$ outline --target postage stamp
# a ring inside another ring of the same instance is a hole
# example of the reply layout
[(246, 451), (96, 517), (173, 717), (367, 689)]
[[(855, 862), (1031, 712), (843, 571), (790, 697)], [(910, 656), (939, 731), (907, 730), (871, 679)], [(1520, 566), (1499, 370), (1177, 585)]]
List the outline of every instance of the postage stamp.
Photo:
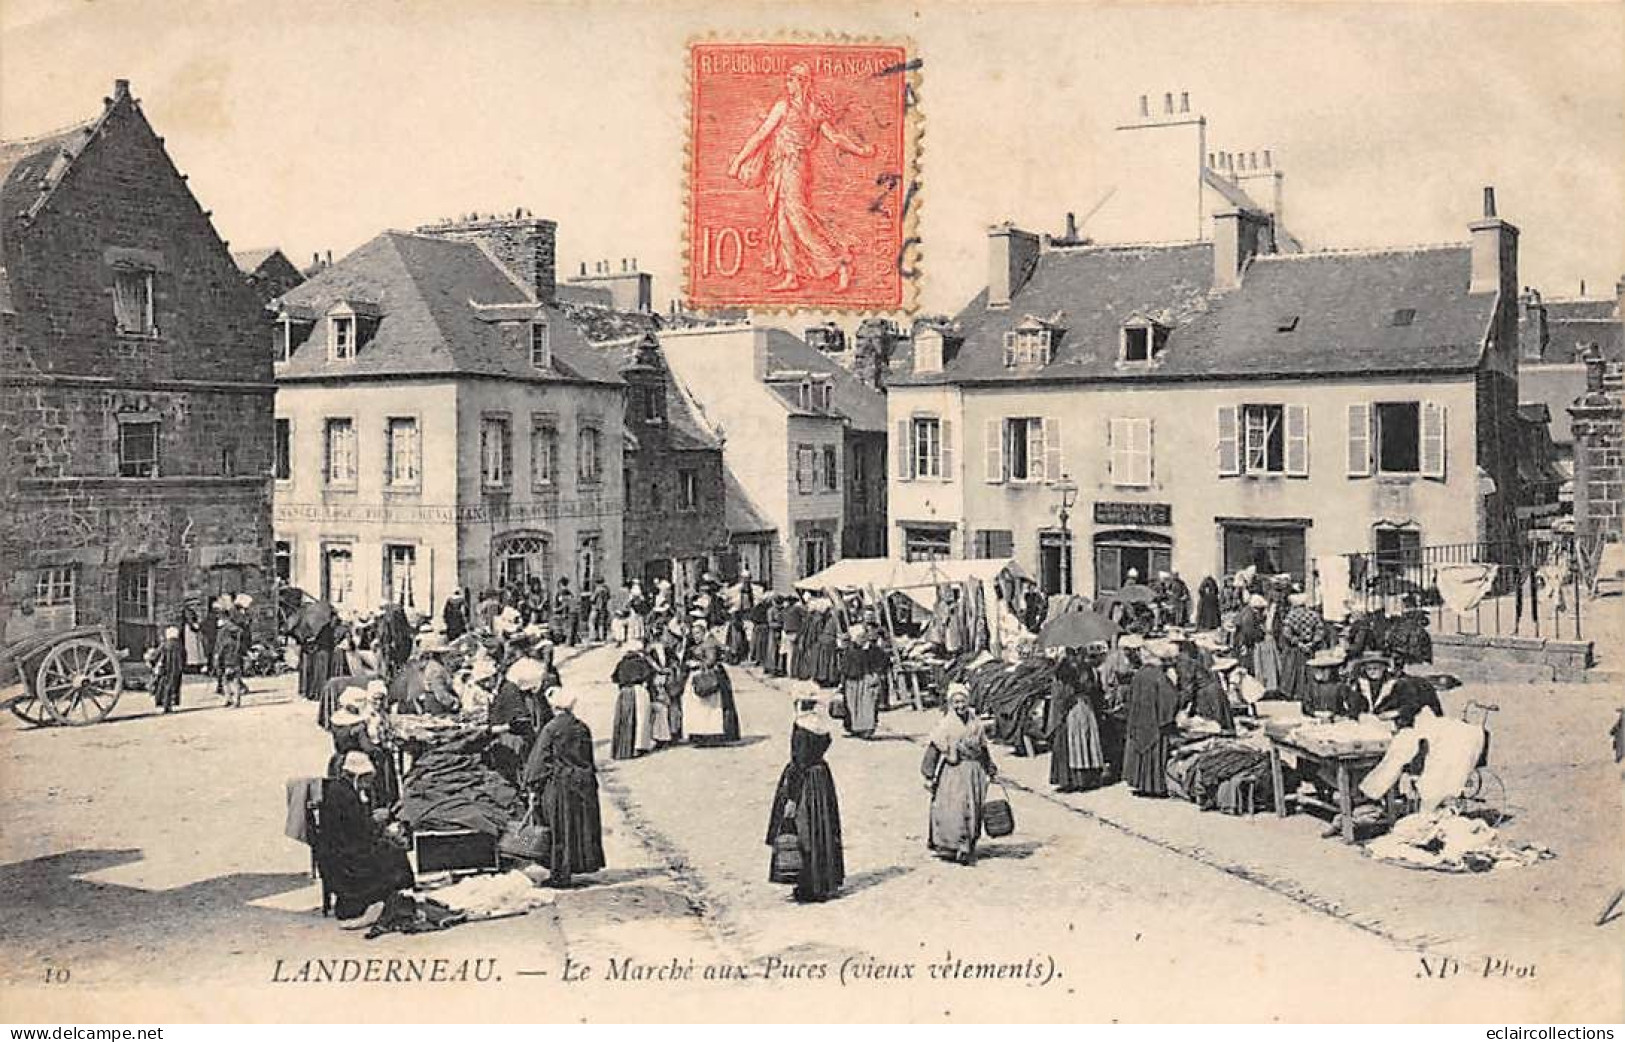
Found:
[(824, 42), (705, 42), (690, 44), (690, 101), (686, 287), (689, 306), (697, 308), (751, 307), (777, 309), (896, 310), (912, 307), (918, 264), (918, 241), (913, 232), (919, 206), (917, 64), (906, 43)]

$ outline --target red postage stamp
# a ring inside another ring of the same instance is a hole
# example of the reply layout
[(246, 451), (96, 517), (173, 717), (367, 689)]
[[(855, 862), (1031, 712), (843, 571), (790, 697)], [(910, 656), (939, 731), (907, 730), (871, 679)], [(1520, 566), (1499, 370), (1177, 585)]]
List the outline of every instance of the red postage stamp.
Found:
[(912, 307), (918, 243), (912, 232), (919, 202), (919, 184), (915, 175), (916, 70), (907, 45), (840, 42), (746, 43), (703, 42), (691, 44), (690, 166), (688, 192), (687, 295), (693, 308), (751, 307), (781, 309), (895, 310)]

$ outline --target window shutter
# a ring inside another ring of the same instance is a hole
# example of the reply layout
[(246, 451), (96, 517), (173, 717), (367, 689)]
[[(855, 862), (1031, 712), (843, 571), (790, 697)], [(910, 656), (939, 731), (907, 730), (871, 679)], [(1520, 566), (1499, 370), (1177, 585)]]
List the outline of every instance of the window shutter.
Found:
[(1368, 402), (1350, 403), (1347, 409), (1347, 474), (1352, 477), (1370, 476), (1372, 470), (1371, 447), (1371, 408)]
[(1217, 455), (1218, 471), (1221, 476), (1238, 475), (1240, 471), (1239, 433), (1239, 411), (1237, 406), (1220, 406), (1217, 411)]
[(1307, 406), (1300, 404), (1289, 404), (1284, 407), (1285, 421), (1285, 469), (1288, 476), (1307, 477), (1309, 472)]
[(1002, 483), (1005, 479), (1005, 466), (1003, 440), (1002, 436), (1003, 424), (1001, 420), (989, 419), (984, 422), (985, 481), (989, 483)]
[(1049, 417), (1042, 421), (1043, 470), (1042, 479), (1049, 481), (1060, 480), (1064, 472), (1064, 459), (1061, 420), (1057, 417)]
[(1016, 352), (1017, 334), (1013, 331), (1008, 331), (1003, 334), (1003, 365), (1008, 368), (1016, 365)]
[(955, 480), (955, 473), (953, 469), (953, 426), (951, 420), (945, 418), (940, 421), (939, 476), (942, 480), (951, 481)]
[(1041, 482), (1047, 480), (1047, 421), (1041, 418), (1026, 423), (1027, 438), (1028, 466), (1027, 480)]
[(1144, 421), (1145, 467), (1146, 482), (1148, 486), (1155, 483), (1154, 423), (1154, 419), (1149, 418)]
[(1421, 412), (1420, 465), (1423, 476), (1442, 480), (1446, 474), (1446, 406), (1435, 402), (1423, 402)]
[(896, 472), (898, 480), (903, 481), (913, 480), (913, 467), (914, 460), (910, 436), (910, 421), (905, 419), (896, 421), (896, 435), (895, 452), (897, 461)]

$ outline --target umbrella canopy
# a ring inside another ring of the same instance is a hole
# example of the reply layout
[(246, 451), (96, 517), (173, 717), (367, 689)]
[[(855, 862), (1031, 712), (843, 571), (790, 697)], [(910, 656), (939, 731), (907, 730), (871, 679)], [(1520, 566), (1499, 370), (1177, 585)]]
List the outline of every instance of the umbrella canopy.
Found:
[(1082, 647), (1098, 641), (1110, 641), (1120, 632), (1120, 628), (1115, 622), (1093, 611), (1075, 611), (1060, 615), (1044, 626), (1037, 637), (1041, 648), (1069, 648)]
[(336, 619), (333, 607), (325, 601), (312, 600), (301, 606), (289, 627), (290, 634), (302, 638), (315, 635)]

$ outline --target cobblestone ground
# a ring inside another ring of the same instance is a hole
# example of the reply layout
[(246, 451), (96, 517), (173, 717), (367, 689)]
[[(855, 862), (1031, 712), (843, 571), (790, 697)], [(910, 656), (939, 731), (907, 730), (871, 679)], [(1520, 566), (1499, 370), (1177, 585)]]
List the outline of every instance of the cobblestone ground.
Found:
[[(1538, 763), (1508, 763), (1509, 787), (1531, 805), (1516, 825), (1559, 851), (1559, 859), (1509, 876), (1461, 879), (1380, 866), (1320, 835), (1312, 819), (1222, 818), (1176, 804), (1144, 805), (1111, 791), (1057, 798), (1042, 784), (1044, 764), (1003, 758), (1019, 829), (968, 869), (927, 855), (917, 737), (928, 721), (908, 709), (885, 714), (879, 741), (838, 740), (831, 752), (847, 840), (848, 885), (835, 902), (803, 907), (766, 879), (765, 814), (787, 747), (789, 712), (785, 691), (745, 670), (733, 671), (747, 738), (730, 749), (675, 748), (629, 762), (608, 761), (614, 651), (598, 648), (564, 665), (599, 744), (609, 871), (532, 915), (433, 934), (366, 941), (318, 916), (306, 849), (282, 837), (284, 778), (320, 771), (329, 747), (288, 677), (262, 682), (244, 710), (224, 710), (202, 685), (187, 686), (185, 712), (162, 718), (142, 693), (129, 693), (114, 719), (92, 728), (35, 730), (0, 724), (6, 803), (0, 814), (0, 1017), (56, 1017), (433, 1019), (912, 1018), (1476, 1020), (1619, 1019), (1619, 942), (1589, 925), (1619, 865), (1617, 780), (1574, 722), (1552, 728), (1553, 712), (1509, 712), (1497, 749), (1535, 745)], [(501, 980), (481, 985), (321, 985), (273, 983), (305, 959), (494, 958)], [(1590, 723), (1608, 700), (1583, 688), (1511, 692)], [(1535, 977), (1482, 977), (1484, 958), (1536, 967)], [(606, 980), (611, 973), (684, 974), (692, 958), (694, 982)], [(1572, 796), (1561, 813), (1538, 802), (1552, 788)], [(564, 983), (565, 960), (588, 980)], [(1427, 967), (1461, 966), (1444, 978), (1427, 976)], [(999, 965), (1005, 979), (968, 979)], [(1611, 782), (1616, 802), (1597, 801)]]

